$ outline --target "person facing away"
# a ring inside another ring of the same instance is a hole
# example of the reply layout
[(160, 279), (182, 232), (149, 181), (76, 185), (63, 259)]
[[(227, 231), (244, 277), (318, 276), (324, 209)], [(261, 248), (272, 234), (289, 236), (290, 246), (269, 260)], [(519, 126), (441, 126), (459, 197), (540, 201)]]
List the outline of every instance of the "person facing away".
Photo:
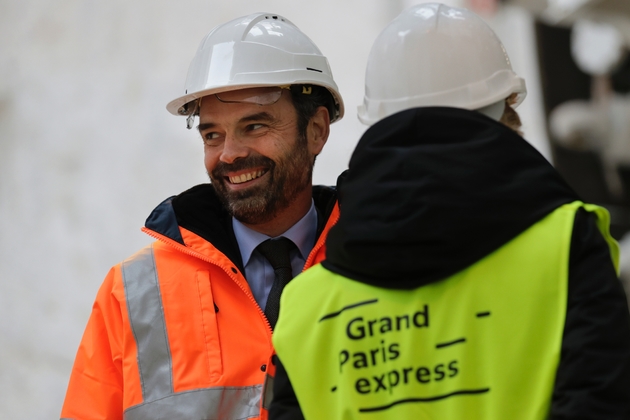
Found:
[(282, 295), (280, 317), (273, 336), (278, 361), (270, 419), (370, 419), (464, 419), (469, 420), (630, 419), (630, 327), (627, 303), (617, 275), (618, 246), (609, 234), (609, 215), (604, 208), (582, 202), (546, 160), (518, 134), (518, 114), (512, 109), (526, 94), (524, 82), (513, 71), (500, 40), (480, 18), (469, 11), (438, 4), (421, 4), (404, 11), (383, 30), (372, 47), (367, 66), (364, 104), (359, 109), (359, 119), (370, 126), (353, 152), (347, 173), (339, 180), (340, 219), (327, 236), (326, 260), (292, 280)]
[[(312, 186), (313, 164), (329, 136), (329, 124), (343, 117), (343, 104), (328, 63), (316, 45), (290, 21), (278, 14), (258, 13), (236, 19), (214, 28), (202, 41), (189, 69), (184, 95), (166, 105), (171, 114), (186, 116), (189, 129), (198, 115), (206, 167), (211, 183), (194, 187), (161, 203), (149, 216), (142, 230), (157, 240), (112, 269), (101, 286), (76, 357), (61, 415), (62, 419), (265, 419), (272, 389), (270, 385), (273, 374), (271, 337), (283, 284), (278, 284), (281, 271), (284, 281), (324, 258), (324, 237), (338, 217), (335, 188)], [(283, 262), (275, 262), (263, 244), (284, 244)]]

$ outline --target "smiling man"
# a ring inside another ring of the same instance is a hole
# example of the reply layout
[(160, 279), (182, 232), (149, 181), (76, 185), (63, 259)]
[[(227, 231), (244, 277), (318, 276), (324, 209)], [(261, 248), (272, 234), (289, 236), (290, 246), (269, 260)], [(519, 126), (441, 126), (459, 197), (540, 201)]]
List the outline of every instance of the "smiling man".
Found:
[(61, 417), (65, 419), (266, 419), (271, 396), (274, 369), (271, 336), (278, 314), (280, 292), (293, 276), (324, 259), (326, 234), (339, 217), (334, 188), (311, 185), (313, 165), (329, 136), (329, 124), (343, 117), (343, 104), (326, 59), (306, 35), (282, 16), (260, 13), (239, 18), (215, 28), (204, 38), (189, 69), (184, 95), (170, 102), (166, 108), (173, 114), (186, 116), (189, 129), (199, 117), (198, 130), (203, 141), (204, 161), (211, 183), (199, 185), (164, 201), (149, 216), (143, 230), (158, 240), (112, 269), (101, 286), (75, 361)]
[[(263, 87), (233, 91), (214, 95), (200, 100), (200, 120), (199, 131), (204, 142), (206, 167), (218, 197), (236, 219), (250, 228), (270, 236), (278, 236), (296, 223), (310, 208), (312, 199), (311, 184), (313, 166), (315, 157), (322, 150), (329, 133), (329, 113), (325, 107), (319, 107), (302, 125), (298, 125), (298, 117), (289, 88), (271, 87)], [(248, 101), (271, 102), (267, 106)]]

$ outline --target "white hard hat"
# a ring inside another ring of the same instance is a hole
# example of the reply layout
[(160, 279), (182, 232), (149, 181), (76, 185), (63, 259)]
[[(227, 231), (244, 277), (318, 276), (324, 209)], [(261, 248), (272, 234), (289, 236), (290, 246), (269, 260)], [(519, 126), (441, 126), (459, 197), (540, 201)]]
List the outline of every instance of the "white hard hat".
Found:
[(513, 106), (518, 105), (526, 95), (525, 81), (514, 73), (503, 45), (496, 35), (480, 17), (465, 9), (453, 8), (437, 3), (416, 5), (404, 11), (387, 26), (376, 39), (370, 53), (366, 71), (364, 104), (358, 107), (358, 118), (365, 124), (370, 125), (390, 115), (409, 108), (429, 106), (446, 106), (478, 110), (503, 101), (514, 93), (519, 93)]
[(194, 111), (190, 103), (204, 96), (232, 90), (265, 86), (279, 86), (297, 84), (307, 84), (325, 87), (333, 96), (338, 113), (331, 116), (331, 123), (343, 117), (344, 108), (342, 99), (332, 75), (328, 61), (314, 43), (289, 20), (277, 14), (257, 13), (238, 18), (216, 27), (203, 39), (189, 68), (185, 86), (185, 94), (168, 103), (167, 110), (174, 115), (188, 115)]

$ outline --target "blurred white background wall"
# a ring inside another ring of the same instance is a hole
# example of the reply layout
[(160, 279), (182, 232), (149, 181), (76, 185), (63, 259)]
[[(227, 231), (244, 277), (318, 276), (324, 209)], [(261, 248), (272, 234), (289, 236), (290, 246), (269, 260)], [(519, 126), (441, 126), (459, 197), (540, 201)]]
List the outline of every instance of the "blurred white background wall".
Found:
[[(356, 119), (356, 108), (362, 101), (365, 64), (372, 42), (383, 27), (404, 8), (421, 1), (385, 0), (255, 1), (251, 0), (107, 1), (85, 0), (0, 0), (0, 419), (33, 419), (58, 418), (72, 362), (98, 287), (109, 268), (151, 241), (139, 230), (152, 208), (164, 199), (206, 180), (201, 143), (194, 131), (185, 130), (185, 120), (168, 114), (164, 105), (182, 92), (188, 66), (202, 37), (215, 25), (257, 11), (282, 14), (303, 30), (327, 56), (346, 104), (346, 118), (332, 126), (331, 136), (315, 167), (315, 183), (334, 184), (338, 174), (343, 170), (356, 143), (365, 129)], [(528, 80), (529, 96), (520, 109), (527, 138), (548, 157), (536, 67), (531, 16), (511, 7), (487, 18), (505, 43), (516, 71)], [(463, 5), (463, 1), (446, 1), (452, 5)]]

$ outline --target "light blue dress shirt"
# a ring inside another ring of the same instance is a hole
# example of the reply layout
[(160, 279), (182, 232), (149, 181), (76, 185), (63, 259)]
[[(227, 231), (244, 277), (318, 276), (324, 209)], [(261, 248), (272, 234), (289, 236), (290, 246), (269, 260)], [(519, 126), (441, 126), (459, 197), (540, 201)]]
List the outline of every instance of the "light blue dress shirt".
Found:
[[(264, 310), (268, 296), (275, 278), (274, 270), (271, 265), (255, 248), (270, 237), (249, 228), (234, 218), (232, 218), (233, 229), (238, 243), (245, 271), (245, 275), (256, 302)], [(298, 247), (290, 253), (293, 277), (299, 274), (303, 269), (305, 262), (315, 243), (317, 232), (317, 213), (313, 200), (307, 214), (294, 225), (280, 236), (290, 239)]]

